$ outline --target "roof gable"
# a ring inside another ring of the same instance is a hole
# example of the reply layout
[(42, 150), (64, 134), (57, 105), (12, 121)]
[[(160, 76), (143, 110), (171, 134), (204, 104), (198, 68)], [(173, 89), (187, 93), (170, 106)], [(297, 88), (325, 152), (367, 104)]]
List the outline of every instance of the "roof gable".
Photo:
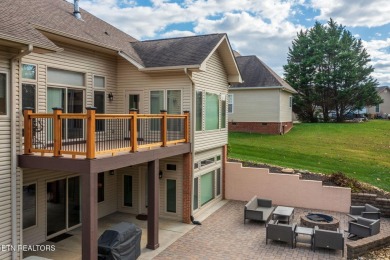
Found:
[(277, 88), (281, 88), (293, 93), (296, 93), (295, 89), (294, 89), (256, 56), (252, 55), (253, 56), (237, 56), (236, 59), (239, 68), (244, 82), (239, 84), (232, 85), (231, 88), (243, 89), (244, 88), (271, 88), (269, 87)]

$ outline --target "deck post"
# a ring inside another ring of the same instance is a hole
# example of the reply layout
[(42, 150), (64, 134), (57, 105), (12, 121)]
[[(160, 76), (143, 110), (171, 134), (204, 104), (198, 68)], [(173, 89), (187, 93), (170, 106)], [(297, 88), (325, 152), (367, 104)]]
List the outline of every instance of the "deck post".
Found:
[(32, 120), (30, 117), (30, 116), (33, 112), (33, 108), (27, 107), (25, 108), (23, 108), (24, 122), (24, 154), (26, 155), (33, 154), (31, 153), (32, 145), (32, 139), (33, 135), (32, 130), (33, 132), (32, 124)]
[(87, 113), (87, 124), (86, 153), (86, 158), (89, 159), (94, 159), (95, 157), (96, 147), (95, 140), (96, 122), (95, 117), (97, 108), (95, 107), (86, 107)]
[(188, 143), (190, 142), (189, 129), (191, 128), (189, 127), (190, 121), (190, 116), (189, 111), (184, 111), (185, 117), (186, 115), (184, 122), (184, 137), (186, 141), (184, 142)]
[(54, 107), (56, 108), (52, 108), (53, 112), (53, 157), (61, 157), (62, 137), (62, 120), (60, 116), (61, 116), (63, 109), (64, 108), (60, 108)]
[(148, 201), (147, 234), (147, 243), (146, 247), (153, 250), (157, 249), (159, 246), (159, 238), (158, 240), (159, 232), (159, 224), (158, 220), (159, 214), (159, 159), (152, 161), (148, 161)]
[(132, 123), (130, 125), (130, 138), (131, 152), (136, 152), (138, 149), (138, 144), (137, 140), (138, 136), (137, 130), (138, 128), (137, 126), (138, 120), (137, 118), (138, 110), (133, 108), (131, 109), (130, 109), (129, 113), (133, 116), (131, 120)]
[(98, 173), (88, 173), (90, 172), (81, 174), (82, 182), (82, 213), (82, 260), (98, 259), (98, 218), (97, 195), (97, 177)]
[(191, 215), (192, 189), (193, 185), (192, 172), (192, 154), (190, 153), (185, 153), (187, 154), (183, 154), (183, 187), (182, 185), (183, 191), (183, 199), (182, 197), (183, 208), (182, 219), (183, 223), (191, 224)]
[(161, 110), (162, 117), (161, 122), (161, 135), (162, 147), (166, 147), (167, 145), (167, 110)]

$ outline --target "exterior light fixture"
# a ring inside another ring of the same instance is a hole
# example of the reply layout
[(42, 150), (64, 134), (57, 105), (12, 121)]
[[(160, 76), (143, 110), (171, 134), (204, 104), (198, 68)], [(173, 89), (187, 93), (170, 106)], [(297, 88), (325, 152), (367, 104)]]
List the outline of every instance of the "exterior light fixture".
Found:
[(113, 95), (111, 91), (108, 95), (108, 97), (109, 101), (113, 101), (114, 96)]

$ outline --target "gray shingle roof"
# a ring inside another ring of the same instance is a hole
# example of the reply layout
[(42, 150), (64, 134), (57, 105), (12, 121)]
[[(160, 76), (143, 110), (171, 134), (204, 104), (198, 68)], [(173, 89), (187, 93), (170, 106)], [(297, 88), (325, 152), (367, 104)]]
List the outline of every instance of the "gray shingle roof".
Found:
[(381, 87), (377, 87), (377, 92), (380, 93), (384, 91), (385, 89), (390, 90), (390, 87), (388, 86), (379, 86)]
[(101, 46), (106, 46), (116, 50), (121, 50), (135, 59), (138, 57), (129, 43), (137, 40), (111, 25), (96, 17), (82, 9), (80, 11), (82, 20), (76, 19), (73, 15), (74, 5), (64, 0), (0, 0), (0, 38), (15, 39), (16, 42), (26, 43), (30, 43), (42, 48), (53, 49), (57, 49), (54, 44), (36, 29), (54, 32), (68, 36), (72, 38), (87, 42)]
[(244, 82), (239, 84), (235, 84), (230, 87), (235, 88), (271, 87), (280, 87), (295, 93), (296, 91), (286, 82), (256, 56), (237, 56), (236, 60), (241, 73), (242, 78)]
[(139, 56), (146, 68), (155, 67), (180, 66), (191, 65), (200, 65), (226, 34), (211, 34), (209, 35), (205, 35), (185, 37), (137, 42), (131, 42), (132, 46)]

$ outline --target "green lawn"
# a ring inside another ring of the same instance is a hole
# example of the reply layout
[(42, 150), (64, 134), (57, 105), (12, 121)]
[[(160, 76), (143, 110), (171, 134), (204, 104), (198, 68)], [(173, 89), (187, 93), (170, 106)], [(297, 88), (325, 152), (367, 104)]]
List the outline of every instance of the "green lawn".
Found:
[(334, 123), (302, 124), (296, 124), (292, 130), (286, 135), (269, 135), (242, 133), (229, 133), (229, 157), (246, 161), (258, 162), (298, 169), (304, 169), (315, 172), (325, 173), (342, 172), (349, 176), (381, 188), (390, 192), (390, 120), (372, 120), (364, 123), (350, 123), (338, 124)]

